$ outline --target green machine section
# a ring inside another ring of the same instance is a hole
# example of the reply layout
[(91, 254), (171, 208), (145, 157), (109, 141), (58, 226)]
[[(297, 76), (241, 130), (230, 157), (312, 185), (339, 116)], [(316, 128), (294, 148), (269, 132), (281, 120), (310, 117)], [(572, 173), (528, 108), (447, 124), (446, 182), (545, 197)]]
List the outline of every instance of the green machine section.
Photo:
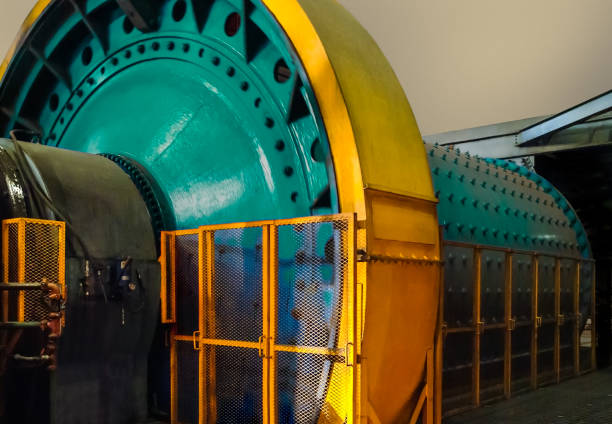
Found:
[[(147, 201), (157, 231), (198, 227), (203, 224), (293, 217), (337, 211), (333, 172), (325, 133), (313, 92), (282, 30), (259, 1), (207, 1), (119, 2), (108, 0), (91, 0), (84, 2), (53, 2), (45, 11), (27, 39), (28, 48), (19, 49), (2, 81), (0, 105), (6, 114), (0, 116), (0, 134), (7, 136), (15, 128), (36, 134), (44, 144), (91, 153), (106, 154), (132, 176)], [(134, 5), (142, 20), (127, 17)]]
[(575, 212), (563, 196), (549, 183), (541, 177), (525, 168), (506, 161), (485, 159), (461, 153), (459, 149), (452, 149), (428, 145), (428, 155), (437, 196), (439, 200), (438, 212), (440, 224), (444, 229), (444, 239), (449, 240), (568, 256), (591, 257), (590, 248), (585, 231)]

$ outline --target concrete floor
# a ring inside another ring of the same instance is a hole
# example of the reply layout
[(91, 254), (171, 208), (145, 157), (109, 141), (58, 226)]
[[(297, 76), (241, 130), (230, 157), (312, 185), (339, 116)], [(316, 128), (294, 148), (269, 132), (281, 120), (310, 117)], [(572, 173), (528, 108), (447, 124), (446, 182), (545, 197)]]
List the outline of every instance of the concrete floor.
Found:
[(612, 367), (563, 382), (558, 385), (551, 385), (532, 392), (527, 392), (512, 399), (485, 406), (444, 420), (442, 424), (576, 424), (580, 423), (589, 424), (612, 424)]

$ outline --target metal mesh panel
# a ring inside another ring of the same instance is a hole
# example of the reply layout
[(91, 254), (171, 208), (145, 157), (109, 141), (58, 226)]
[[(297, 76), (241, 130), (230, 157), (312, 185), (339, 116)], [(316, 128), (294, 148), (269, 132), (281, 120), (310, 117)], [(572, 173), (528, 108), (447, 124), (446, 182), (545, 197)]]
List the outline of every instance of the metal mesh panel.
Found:
[[(513, 278), (512, 287), (512, 316), (519, 322), (525, 322), (532, 320), (532, 286), (533, 282), (532, 271), (532, 258), (526, 255), (521, 255), (515, 254), (513, 257), (513, 269), (512, 274)], [(527, 341), (531, 337), (528, 334)]]
[(217, 339), (230, 340), (257, 341), (262, 334), (263, 319), (262, 310), (263, 306), (262, 291), (263, 266), (262, 247), (262, 227), (257, 227), (220, 230), (214, 231), (214, 271), (213, 296), (215, 320), (208, 320), (208, 337)]
[(189, 234), (178, 234), (174, 237), (175, 241), (174, 251), (175, 251), (174, 265), (176, 269), (175, 283), (176, 287), (176, 295), (177, 309), (176, 313), (177, 329), (178, 334), (186, 335), (190, 335), (199, 330), (199, 292), (200, 288), (199, 281), (199, 247), (198, 243), (199, 239), (197, 232)]
[(526, 388), (530, 386), (531, 366), (531, 343), (532, 325), (524, 325), (516, 328), (512, 334), (512, 391), (514, 392)]
[(449, 328), (457, 328), (469, 326), (473, 324), (473, 290), (474, 258), (473, 249), (469, 248), (449, 246), (445, 250), (444, 266), (445, 288), (444, 314), (445, 320)]
[(554, 280), (555, 270), (555, 259), (548, 257), (541, 257), (539, 267), (538, 303), (538, 313), (544, 320), (555, 319), (555, 284)]
[(594, 328), (593, 329), (592, 290), (593, 264), (586, 264), (582, 267), (581, 278), (581, 282), (579, 290), (579, 301), (581, 316), (579, 341), (580, 371), (583, 372), (592, 369), (592, 364), (591, 359)]
[(482, 255), (482, 276), (481, 299), (481, 319), (486, 325), (504, 323), (505, 274), (505, 253), (492, 251), (483, 250)]
[(199, 381), (199, 361), (198, 363), (199, 352), (193, 349), (193, 343), (188, 341), (176, 341), (177, 359), (177, 370), (176, 383), (179, 387), (177, 403), (178, 409), (178, 421), (182, 424), (198, 424)]
[(229, 346), (205, 346), (207, 359), (207, 365), (205, 377), (206, 381), (207, 403), (207, 422), (215, 422), (221, 424), (244, 423), (255, 424), (263, 422), (262, 409), (263, 401), (262, 397), (263, 377), (262, 361), (256, 349), (252, 349)]
[[(5, 269), (4, 278), (6, 282), (30, 282), (35, 283), (45, 281), (49, 283), (60, 285), (61, 290), (64, 294), (65, 274), (65, 228), (64, 223), (53, 221), (47, 221), (21, 218), (13, 220), (4, 221), (3, 230), (7, 232), (3, 238), (6, 244), (4, 248), (4, 265)], [(39, 321), (48, 318), (49, 311), (41, 291), (19, 291), (7, 305), (15, 305), (14, 299), (16, 299), (17, 307), (17, 313), (9, 312), (9, 320), (16, 315), (16, 319), (20, 321)]]
[(354, 394), (353, 386), (355, 310), (354, 303), (355, 246), (353, 217), (347, 215), (268, 222), (261, 224), (242, 224), (201, 227), (197, 232), (183, 231), (166, 234), (174, 240), (170, 246), (166, 244), (162, 262), (168, 262), (166, 281), (173, 280), (176, 293), (176, 334), (173, 346), (177, 366), (173, 373), (173, 422), (193, 422), (197, 419), (220, 423), (261, 423), (272, 417), (283, 423), (352, 422)]
[(503, 395), (504, 373), (504, 349), (505, 329), (496, 329), (492, 330), (486, 330), (481, 336), (481, 380), (480, 384), (481, 392), (481, 400), (483, 401)]
[(162, 304), (161, 311), (162, 317), (161, 319), (162, 323), (172, 323), (176, 322), (175, 295), (176, 291), (175, 284), (174, 244), (175, 244), (174, 234), (166, 232), (161, 232), (161, 262), (161, 300)]
[[(282, 344), (333, 348), (337, 344), (346, 343), (346, 335), (339, 334), (340, 318), (344, 293), (344, 281), (348, 259), (345, 233), (347, 229), (341, 223), (324, 222), (284, 226), (278, 228), (279, 258), (277, 324), (278, 328), (277, 343)], [(340, 336), (344, 336), (344, 340), (340, 340)]]
[(352, 367), (347, 365), (347, 356), (352, 354), (348, 344), (352, 341), (353, 317), (349, 318), (354, 294), (351, 255), (354, 250), (354, 241), (350, 233), (352, 229), (348, 220), (337, 219), (328, 221), (296, 223), (277, 226), (278, 256), (278, 278), (276, 291), (277, 365), (277, 405), (280, 423), (349, 422), (352, 409)]
[[(3, 222), (3, 235), (4, 251), (3, 255), (4, 277), (4, 282), (19, 282), (19, 270), (18, 229), (19, 225), (17, 222), (9, 223)], [(3, 303), (3, 319), (7, 321), (18, 321), (19, 309), (18, 305), (19, 301), (19, 293), (6, 291), (2, 293)]]
[(551, 322), (542, 325), (538, 330), (538, 385), (541, 385), (549, 383), (555, 379), (554, 370), (554, 341), (555, 323)]
[[(341, 357), (327, 357), (323, 355), (300, 353), (277, 352), (278, 400), (278, 423), (313, 424), (319, 422), (347, 422), (348, 415), (338, 415), (349, 409), (346, 403), (352, 401), (351, 393), (345, 390), (349, 384), (350, 374)], [(333, 407), (330, 405), (344, 405), (344, 408)], [(332, 368), (336, 376), (330, 379)]]
[(443, 382), (442, 386), (443, 394), (443, 406), (445, 410), (452, 410), (463, 407), (472, 403), (472, 367), (473, 353), (472, 349), (474, 336), (473, 332), (466, 332), (462, 333), (450, 333), (446, 335), (444, 343), (443, 358)]
[(8, 233), (7, 248), (8, 256), (5, 260), (5, 281), (10, 282), (17, 282), (19, 279), (19, 264), (18, 241), (18, 223), (8, 223), (5, 228)]
[[(49, 283), (62, 284), (63, 280), (60, 276), (60, 226), (53, 224), (34, 223), (25, 221), (25, 257), (24, 264), (25, 268), (24, 277), (24, 281), (31, 282), (37, 282), (46, 279)], [(39, 321), (46, 318), (48, 314), (41, 291), (27, 291), (23, 293), (24, 302), (24, 321)]]

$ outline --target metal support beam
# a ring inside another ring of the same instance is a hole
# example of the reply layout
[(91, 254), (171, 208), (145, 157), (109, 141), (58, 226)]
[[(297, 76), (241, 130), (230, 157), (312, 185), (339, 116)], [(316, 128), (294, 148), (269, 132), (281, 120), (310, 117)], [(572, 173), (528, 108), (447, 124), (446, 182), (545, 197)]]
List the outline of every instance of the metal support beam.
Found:
[(612, 90), (558, 114), (540, 119), (529, 119), (518, 121), (424, 137), (425, 142), (443, 145), (451, 145), (474, 154), (486, 157), (506, 159), (538, 155), (563, 151), (570, 151), (599, 146), (612, 146), (612, 116), (607, 112), (612, 111)]
[(525, 129), (518, 133), (518, 144), (523, 145), (530, 142), (552, 133), (581, 122), (612, 109), (612, 90), (609, 91), (543, 121)]

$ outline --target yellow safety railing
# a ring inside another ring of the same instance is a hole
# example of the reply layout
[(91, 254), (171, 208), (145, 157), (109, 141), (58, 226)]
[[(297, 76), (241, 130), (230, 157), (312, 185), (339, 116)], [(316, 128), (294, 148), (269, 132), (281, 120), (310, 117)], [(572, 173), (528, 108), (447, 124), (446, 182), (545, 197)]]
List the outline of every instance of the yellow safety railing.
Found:
[[(2, 243), (3, 281), (14, 283), (39, 283), (58, 284), (61, 296), (65, 297), (65, 223), (63, 222), (25, 218), (16, 218), (2, 221)], [(39, 322), (48, 318), (48, 310), (41, 298), (39, 291), (33, 291), (19, 290), (15, 296), (7, 291), (2, 291), (2, 319), (5, 323), (9, 321), (26, 322)]]
[[(462, 325), (455, 322), (447, 322), (449, 317), (444, 316), (443, 323), (445, 365), (438, 363), (438, 368), (444, 367), (443, 373), (445, 382), (444, 405), (444, 415), (450, 415), (481, 405), (483, 394), (487, 395), (487, 401), (511, 397), (515, 386), (521, 390), (528, 388), (534, 389), (549, 382), (560, 382), (563, 378), (591, 371), (596, 368), (595, 317), (595, 269), (594, 260), (532, 251), (526, 251), (458, 242), (445, 241), (446, 258), (445, 263), (449, 266), (448, 253), (453, 248), (463, 249), (463, 261), (471, 260), (472, 275), (471, 292), (466, 293), (465, 305), (471, 305), (472, 312), (468, 325)], [(517, 292), (513, 287), (518, 277), (514, 275), (517, 260), (529, 270), (529, 293), (522, 293), (529, 298), (529, 317), (517, 318)], [(497, 256), (497, 266), (503, 269), (503, 281), (498, 281), (497, 288), (501, 290), (501, 301), (496, 303), (490, 300), (499, 293), (491, 293), (497, 286), (491, 283), (484, 284), (483, 255)], [(582, 281), (585, 277), (591, 280), (589, 317), (582, 317), (581, 310)], [(528, 376), (520, 381), (513, 377), (513, 364), (527, 356), (529, 360)], [(484, 322), (482, 308), (496, 308), (502, 303), (503, 318), (496, 322)], [(514, 334), (521, 331), (524, 339), (529, 332), (529, 346), (527, 351), (513, 350)], [(488, 348), (497, 343), (498, 347), (483, 358), (482, 339), (489, 333), (495, 335), (489, 341)], [(489, 377), (483, 388), (482, 366), (490, 367), (498, 377)], [(441, 298), (441, 311), (448, 300), (444, 294)], [(450, 363), (464, 352), (465, 359)], [(460, 303), (455, 299), (454, 308), (461, 308)], [(466, 348), (469, 339), (471, 334), (471, 347)], [(461, 386), (461, 382), (468, 382), (469, 386)], [(457, 278), (456, 272), (448, 277), (451, 278)], [(571, 331), (571, 342), (566, 342)], [(550, 371), (542, 370), (545, 365)], [(453, 283), (447, 279), (446, 285)], [(543, 265), (548, 273), (543, 272)]]
[(253, 419), (266, 423), (286, 422), (289, 415), (298, 422), (337, 423), (354, 423), (358, 404), (356, 384), (359, 372), (356, 349), (359, 344), (358, 317), (361, 311), (356, 292), (356, 224), (354, 214), (337, 215), (200, 227), (195, 230), (162, 233), (162, 321), (172, 323), (171, 346), (171, 422), (242, 422)]

